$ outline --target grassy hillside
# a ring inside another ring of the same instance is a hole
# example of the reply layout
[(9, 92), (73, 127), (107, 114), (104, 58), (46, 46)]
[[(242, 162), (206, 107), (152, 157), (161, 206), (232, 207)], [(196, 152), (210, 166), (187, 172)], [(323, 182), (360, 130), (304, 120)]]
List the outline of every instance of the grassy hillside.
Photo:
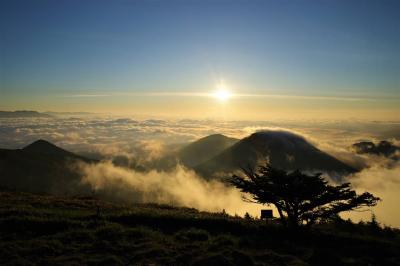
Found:
[(400, 265), (400, 234), (398, 230), (378, 227), (375, 223), (355, 224), (343, 221), (338, 221), (316, 227), (313, 231), (292, 232), (275, 224), (266, 225), (263, 221), (231, 217), (224, 214), (215, 214), (200, 212), (193, 209), (154, 205), (123, 206), (88, 198), (68, 198), (3, 191), (0, 195), (0, 265)]

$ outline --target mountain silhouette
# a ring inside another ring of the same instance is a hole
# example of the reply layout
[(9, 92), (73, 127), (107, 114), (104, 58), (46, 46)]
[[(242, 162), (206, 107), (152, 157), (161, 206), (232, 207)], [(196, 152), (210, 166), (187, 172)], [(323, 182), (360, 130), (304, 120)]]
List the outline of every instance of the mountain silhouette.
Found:
[(237, 171), (242, 167), (254, 169), (259, 165), (268, 161), (273, 167), (289, 170), (293, 170), (300, 169), (304, 171), (313, 171), (346, 174), (356, 172), (353, 168), (315, 147), (302, 137), (293, 133), (285, 131), (261, 131), (253, 134), (241, 140), (229, 148), (205, 162), (198, 165), (193, 168), (201, 175), (207, 177), (231, 173)]
[[(140, 167), (136, 166), (135, 170), (145, 171), (155, 169), (171, 169), (179, 162), (192, 169), (205, 178), (210, 178), (222, 175), (228, 176), (242, 167), (254, 168), (258, 165), (268, 161), (275, 167), (290, 170), (299, 169), (305, 171), (313, 171), (345, 174), (355, 172), (351, 167), (315, 147), (302, 137), (290, 132), (280, 131), (264, 131), (255, 133), (241, 140), (231, 138), (218, 134), (207, 136), (185, 146), (170, 154), (163, 159)], [(45, 140), (38, 140), (23, 148), (15, 150), (0, 149), (0, 187), (30, 192), (42, 192), (54, 194), (85, 194), (90, 192), (90, 188), (81, 184), (81, 177), (72, 166), (77, 162), (94, 163), (98, 161), (74, 154)]]
[(220, 153), (224, 150), (230, 147), (240, 140), (233, 138), (227, 137), (221, 134), (213, 134), (193, 142), (179, 150), (178, 155), (179, 161), (183, 164), (188, 167), (193, 167), (202, 163), (210, 159)]
[(356, 153), (361, 154), (371, 154), (383, 156), (396, 160), (400, 160), (399, 151), (400, 153), (400, 148), (389, 141), (387, 141), (383, 140), (376, 144), (370, 141), (365, 141), (356, 143), (352, 145), (353, 150), (354, 149)]
[(44, 140), (39, 140), (21, 149), (14, 150), (0, 149), (0, 186), (9, 189), (32, 192), (62, 194), (73, 194), (83, 190), (87, 191), (88, 189), (81, 185), (80, 177), (76, 171), (71, 167), (74, 163), (82, 161), (88, 163), (96, 161), (75, 154), (65, 150), (51, 143)]
[(73, 157), (78, 156), (61, 148), (45, 140), (40, 139), (30, 144), (23, 148), (22, 147), (22, 151), (30, 153), (37, 153), (50, 155), (61, 156), (69, 156)]
[(38, 117), (45, 118), (50, 118), (54, 116), (52, 116), (44, 113), (40, 113), (36, 111), (32, 111), (22, 110), (20, 111), (0, 111), (0, 118), (40, 118)]

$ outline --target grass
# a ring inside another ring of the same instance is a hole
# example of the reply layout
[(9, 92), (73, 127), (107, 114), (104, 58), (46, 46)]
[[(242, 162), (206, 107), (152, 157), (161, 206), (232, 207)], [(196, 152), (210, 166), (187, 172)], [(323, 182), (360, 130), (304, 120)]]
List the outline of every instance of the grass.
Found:
[[(0, 195), (0, 265), (400, 265), (400, 234), (398, 230), (390, 228), (383, 228), (371, 223), (356, 224), (341, 220), (316, 226), (313, 230), (293, 232), (276, 224), (266, 224), (262, 221), (228, 216), (224, 214), (201, 212), (194, 209), (151, 204), (128, 206), (114, 204), (87, 197), (72, 198), (3, 191)], [(97, 206), (101, 209), (99, 216)]]

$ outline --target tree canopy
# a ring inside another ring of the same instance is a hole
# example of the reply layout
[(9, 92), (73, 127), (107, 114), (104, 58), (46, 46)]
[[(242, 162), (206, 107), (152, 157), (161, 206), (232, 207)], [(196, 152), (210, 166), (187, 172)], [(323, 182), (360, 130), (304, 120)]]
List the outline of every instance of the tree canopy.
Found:
[(289, 172), (279, 169), (275, 169), (268, 164), (259, 167), (258, 171), (243, 169), (245, 176), (234, 175), (230, 182), (242, 191), (250, 195), (249, 201), (270, 205), (274, 205), (278, 211), (280, 220), (283, 224), (297, 227), (303, 225), (311, 225), (318, 221), (332, 217), (341, 212), (353, 210), (368, 206), (375, 206), (380, 199), (367, 192), (360, 194), (351, 189), (350, 183), (345, 183), (336, 186), (330, 184), (319, 174), (308, 175), (298, 170)]

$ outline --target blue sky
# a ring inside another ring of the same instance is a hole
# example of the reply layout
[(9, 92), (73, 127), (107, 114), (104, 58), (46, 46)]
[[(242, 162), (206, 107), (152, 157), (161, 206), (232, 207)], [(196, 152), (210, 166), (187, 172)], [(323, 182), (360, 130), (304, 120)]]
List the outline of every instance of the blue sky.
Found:
[[(236, 93), (314, 96), (371, 97), (382, 101), (382, 106), (399, 104), (392, 99), (400, 97), (400, 5), (397, 1), (284, 1), (140, 1), (118, 0), (114, 1), (34, 0), (1, 0), (0, 8), (0, 109), (32, 108), (47, 109), (64, 109), (71, 104), (64, 96), (142, 93), (153, 92), (206, 92), (214, 89), (216, 83), (223, 78)], [(103, 99), (100, 103), (107, 110), (107, 101)], [(122, 99), (113, 98), (115, 106)]]

